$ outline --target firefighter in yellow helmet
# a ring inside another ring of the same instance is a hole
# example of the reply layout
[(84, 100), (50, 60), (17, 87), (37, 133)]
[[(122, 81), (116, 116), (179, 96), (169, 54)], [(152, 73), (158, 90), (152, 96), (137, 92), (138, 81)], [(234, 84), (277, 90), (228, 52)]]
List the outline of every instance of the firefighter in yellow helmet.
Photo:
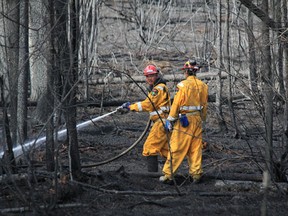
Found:
[(159, 181), (166, 183), (171, 183), (172, 176), (177, 170), (183, 161), (185, 157), (187, 157), (189, 168), (189, 174), (194, 183), (198, 183), (203, 172), (202, 167), (202, 121), (206, 121), (208, 98), (208, 86), (206, 84), (196, 77), (196, 72), (200, 69), (196, 62), (187, 61), (181, 69), (184, 70), (184, 74), (186, 79), (177, 84), (176, 93), (167, 119), (165, 123), (165, 129), (168, 131), (172, 131), (170, 142), (170, 150), (162, 171), (164, 175), (160, 177)]
[[(153, 123), (148, 136), (143, 146), (143, 150), (142, 155), (147, 158), (148, 172), (158, 172), (158, 159), (157, 154), (165, 158), (166, 158), (168, 153), (168, 144), (169, 134), (165, 129), (163, 124), (169, 113), (171, 104), (170, 98), (170, 94), (166, 85), (166, 82), (159, 75), (159, 71), (155, 65), (148, 65), (144, 70), (144, 75), (149, 86), (149, 92), (148, 96), (145, 100), (131, 104), (130, 102), (127, 102), (122, 105), (122, 108), (138, 112), (149, 112), (150, 118)], [(163, 121), (162, 123), (161, 118)]]

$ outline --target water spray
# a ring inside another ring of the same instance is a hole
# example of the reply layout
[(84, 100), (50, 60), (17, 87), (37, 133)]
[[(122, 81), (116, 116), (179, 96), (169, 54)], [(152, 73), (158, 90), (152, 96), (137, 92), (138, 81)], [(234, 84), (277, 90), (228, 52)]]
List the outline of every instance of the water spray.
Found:
[[(15, 157), (17, 157), (23, 154), (24, 151), (29, 151), (30, 149), (38, 147), (42, 145), (46, 140), (46, 136), (43, 136), (38, 138), (27, 142), (22, 145), (19, 145), (13, 148), (14, 156)], [(95, 122), (100, 120), (117, 112), (121, 107), (122, 106), (118, 107), (117, 106), (116, 110), (94, 118), (78, 124), (76, 126), (77, 131), (78, 131), (90, 125)], [(63, 129), (57, 132), (57, 138), (61, 140), (65, 139), (67, 136), (67, 129)], [(0, 157), (2, 157), (4, 153), (3, 151), (1, 152), (0, 153)]]

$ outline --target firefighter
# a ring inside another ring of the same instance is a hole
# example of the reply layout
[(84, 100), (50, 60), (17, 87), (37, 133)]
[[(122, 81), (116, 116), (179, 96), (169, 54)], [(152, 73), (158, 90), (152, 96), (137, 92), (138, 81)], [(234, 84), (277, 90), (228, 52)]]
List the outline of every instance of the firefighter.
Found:
[(165, 176), (161, 176), (159, 180), (164, 183), (172, 183), (172, 176), (177, 170), (187, 155), (187, 157), (189, 168), (189, 174), (195, 184), (199, 182), (203, 172), (202, 167), (202, 121), (206, 121), (208, 98), (208, 86), (196, 77), (196, 72), (200, 69), (196, 62), (188, 60), (183, 67), (185, 79), (179, 83), (177, 85), (175, 96), (167, 119), (165, 122), (165, 129), (168, 131), (172, 131), (170, 142), (170, 150), (162, 171)]
[(149, 93), (147, 98), (140, 102), (133, 103), (127, 102), (122, 105), (122, 108), (132, 111), (141, 112), (149, 112), (150, 118), (153, 123), (148, 136), (143, 146), (143, 150), (142, 155), (147, 158), (148, 172), (158, 172), (158, 154), (166, 159), (168, 152), (168, 144), (169, 134), (165, 129), (163, 124), (169, 113), (171, 104), (170, 98), (170, 94), (166, 85), (165, 80), (161, 78), (158, 70), (155, 65), (148, 65), (144, 70), (144, 75), (148, 84)]

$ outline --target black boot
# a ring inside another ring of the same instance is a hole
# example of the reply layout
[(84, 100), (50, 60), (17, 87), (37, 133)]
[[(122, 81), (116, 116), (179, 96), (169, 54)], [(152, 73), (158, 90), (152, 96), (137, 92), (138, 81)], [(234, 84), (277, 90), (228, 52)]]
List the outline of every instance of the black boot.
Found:
[(158, 160), (157, 155), (153, 156), (147, 156), (147, 162), (148, 172), (158, 172)]

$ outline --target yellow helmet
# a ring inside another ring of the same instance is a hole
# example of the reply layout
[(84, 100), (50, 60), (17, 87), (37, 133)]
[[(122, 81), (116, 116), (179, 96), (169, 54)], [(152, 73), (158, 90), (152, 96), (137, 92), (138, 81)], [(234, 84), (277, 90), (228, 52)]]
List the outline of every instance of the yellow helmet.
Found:
[(191, 69), (195, 70), (199, 70), (201, 68), (197, 65), (196, 61), (187, 60), (189, 61), (185, 62), (184, 66), (180, 69), (182, 70)]

